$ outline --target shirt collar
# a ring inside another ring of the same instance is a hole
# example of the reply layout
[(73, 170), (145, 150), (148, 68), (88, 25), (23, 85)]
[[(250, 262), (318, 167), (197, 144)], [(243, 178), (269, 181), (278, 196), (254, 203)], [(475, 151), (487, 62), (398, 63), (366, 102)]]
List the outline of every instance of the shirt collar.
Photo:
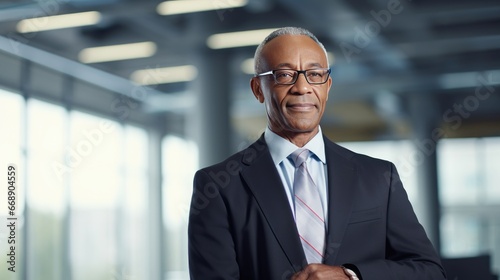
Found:
[[(264, 134), (265, 140), (269, 148), (270, 153), (275, 164), (277, 166), (293, 152), (299, 148), (294, 144), (278, 135), (269, 129), (267, 126)], [(323, 164), (326, 164), (326, 159), (324, 145), (324, 140), (322, 134), (321, 127), (319, 127), (318, 132), (303, 148), (309, 149)]]

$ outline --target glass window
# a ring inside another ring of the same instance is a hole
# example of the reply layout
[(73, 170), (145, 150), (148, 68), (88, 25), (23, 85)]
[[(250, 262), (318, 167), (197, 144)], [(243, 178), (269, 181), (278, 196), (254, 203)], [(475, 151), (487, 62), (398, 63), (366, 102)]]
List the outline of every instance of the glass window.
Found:
[[(0, 196), (0, 219), (2, 223), (0, 230), (0, 279), (13, 280), (22, 279), (22, 270), (24, 266), (22, 260), (24, 232), (25, 228), (23, 219), (25, 198), (24, 200), (26, 171), (22, 155), (24, 147), (24, 127), (20, 124), (24, 123), (24, 114), (25, 104), (24, 99), (20, 95), (0, 89), (0, 181), (2, 192)], [(7, 166), (13, 163), (18, 170), (16, 181), (16, 200), (17, 198), (15, 213), (17, 219), (15, 233), (15, 244), (9, 244), (7, 241), (10, 236), (10, 232), (4, 223), (7, 219), (8, 215), (7, 200), (4, 190), (5, 184), (7, 181)], [(12, 254), (9, 246), (14, 246), (15, 264), (7, 263), (11, 258), (6, 254)], [(16, 272), (12, 272), (7, 269), (13, 265)]]
[(482, 162), (481, 167), (484, 171), (484, 183), (486, 191), (484, 195), (486, 203), (500, 205), (500, 188), (499, 184), (500, 180), (500, 138), (496, 137), (494, 138), (485, 138), (481, 140), (484, 145), (484, 149), (481, 155), (484, 159)]
[(493, 267), (497, 274), (500, 270), (500, 218), (500, 189), (498, 185), (500, 178), (500, 137), (491, 138), (451, 139), (441, 140), (438, 146), (438, 160), (440, 191), (442, 206), (441, 233), (442, 254), (446, 257), (465, 257), (486, 254), (491, 255)]
[(64, 145), (66, 125), (65, 121), (66, 117), (66, 112), (62, 107), (54, 105), (31, 98), (28, 102), (28, 137), (27, 141), (28, 151), (28, 167), (30, 171), (28, 178), (29, 189), (28, 196), (28, 203), (31, 209), (51, 213), (58, 216), (62, 216), (63, 212), (65, 191), (62, 178), (60, 175), (65, 170), (63, 161)]
[(124, 148), (122, 138), (122, 127), (116, 122), (73, 110), (70, 115), (71, 119), (71, 125), (70, 144), (66, 150), (66, 161), (71, 177), (71, 208), (84, 209), (88, 208), (93, 209), (112, 209), (117, 207), (117, 196), (119, 185), (119, 177), (117, 173), (120, 169), (120, 165), (124, 157), (123, 152)]
[(119, 230), (118, 233), (121, 240), (123, 251), (119, 262), (123, 264), (123, 268), (116, 272), (121, 276), (110, 279), (150, 279), (148, 265), (148, 256), (147, 247), (149, 238), (144, 238), (149, 235), (148, 226), (148, 182), (148, 138), (146, 132), (142, 129), (129, 125), (125, 125), (124, 133), (125, 145), (125, 165), (121, 173), (121, 177), (124, 181), (124, 192), (120, 192), (122, 196), (120, 200), (122, 204), (121, 219), (123, 222), (123, 226), (118, 226)]
[(483, 184), (480, 184), (479, 159), (480, 154), (478, 152), (475, 139), (446, 139), (441, 141), (438, 147), (439, 151), (438, 158), (439, 165), (441, 201), (443, 206), (462, 204), (474, 205), (480, 201), (480, 194), (485, 193), (481, 191)]
[(119, 192), (121, 181), (120, 170), (123, 157), (124, 145), (122, 138), (122, 128), (115, 122), (73, 110), (70, 115), (70, 143), (66, 150), (66, 163), (69, 167), (70, 183), (70, 205), (71, 209), (70, 234), (71, 271), (74, 280), (95, 279), (109, 279), (116, 269), (118, 244), (118, 225), (117, 215)]
[(167, 136), (163, 139), (162, 148), (163, 176), (164, 180), (163, 185), (163, 213), (165, 228), (165, 236), (167, 236), (165, 243), (167, 279), (189, 279), (187, 258), (187, 225), (192, 189), (192, 185), (194, 174), (198, 168), (198, 151), (195, 143), (175, 136)]
[[(10, 163), (20, 163), (21, 158), (22, 138), (23, 129), (21, 125), (23, 123), (24, 103), (22, 96), (0, 89), (0, 126), (1, 130), (0, 147), (0, 161), (3, 167)], [(2, 208), (2, 214), (5, 208)]]
[[(65, 184), (59, 175), (60, 169), (63, 164), (64, 142), (66, 135), (65, 129), (66, 111), (61, 107), (34, 99), (29, 99), (27, 109), (27, 162), (28, 166), (27, 187), (27, 203), (29, 211), (29, 223), (27, 240), (30, 245), (28, 252), (27, 269), (32, 273), (28, 275), (32, 280), (39, 277), (45, 279), (61, 279), (61, 270), (64, 246), (60, 240), (64, 240), (63, 234), (63, 220), (65, 212), (66, 192)], [(51, 258), (46, 258), (47, 252), (52, 252)]]
[[(88, 113), (67, 110), (62, 106), (31, 98), (26, 101), (21, 95), (0, 89), (0, 181), (6, 182), (7, 165), (13, 163), (18, 167), (17, 187), (16, 262), (15, 273), (8, 271), (5, 265), (10, 257), (5, 254), (0, 255), (0, 279), (12, 280), (25, 279), (94, 279), (98, 280), (119, 279), (150, 279), (150, 255), (148, 251), (150, 244), (148, 192), (148, 135), (143, 128), (127, 124), (122, 124)], [(7, 233), (5, 226), (0, 229), (0, 252), (8, 252)], [(0, 194), (0, 220), (7, 221), (7, 200)]]

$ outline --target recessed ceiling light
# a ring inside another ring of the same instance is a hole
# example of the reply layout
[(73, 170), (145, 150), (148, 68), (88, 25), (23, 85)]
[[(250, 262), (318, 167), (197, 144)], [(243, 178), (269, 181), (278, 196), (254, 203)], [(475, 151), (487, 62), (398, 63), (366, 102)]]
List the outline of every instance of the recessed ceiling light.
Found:
[(101, 14), (95, 11), (86, 12), (69, 14), (50, 16), (26, 19), (22, 20), (18, 23), (16, 28), (18, 32), (23, 33), (37, 32), (42, 31), (75, 27), (82, 26), (93, 25), (98, 23), (101, 19)]
[(237, 47), (248, 46), (259, 45), (266, 36), (278, 28), (273, 28), (271, 29), (266, 29), (246, 31), (225, 33), (215, 34), (208, 37), (207, 42), (208, 47), (215, 49), (232, 48)]
[(232, 8), (241, 7), (246, 5), (248, 1), (246, 0), (215, 1), (203, 0), (174, 0), (172, 1), (167, 1), (160, 3), (157, 7), (157, 12), (161, 15), (168, 15), (189, 13), (214, 10), (227, 9)]
[(82, 50), (79, 54), (79, 60), (84, 63), (93, 63), (111, 61), (123, 60), (140, 58), (149, 57), (155, 54), (157, 48), (155, 43), (151, 42), (141, 42), (139, 43), (132, 43), (128, 44), (114, 45), (98, 47), (87, 48)]
[(195, 79), (198, 72), (196, 67), (191, 65), (180, 66), (159, 68), (146, 69), (142, 70), (138, 70), (132, 73), (131, 80), (139, 84), (144, 85), (149, 85), (170, 83), (191, 81)]

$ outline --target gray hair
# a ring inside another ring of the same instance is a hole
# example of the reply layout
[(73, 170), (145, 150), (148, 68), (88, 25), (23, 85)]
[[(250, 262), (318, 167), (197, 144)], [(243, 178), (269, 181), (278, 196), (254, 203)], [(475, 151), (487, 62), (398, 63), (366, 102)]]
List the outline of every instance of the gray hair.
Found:
[(328, 57), (327, 52), (323, 44), (318, 40), (316, 36), (309, 31), (303, 28), (297, 27), (284, 27), (276, 30), (269, 34), (260, 44), (257, 48), (255, 52), (254, 59), (254, 70), (256, 74), (264, 71), (262, 64), (263, 64), (261, 56), (262, 51), (265, 45), (275, 38), (285, 35), (304, 35), (309, 37), (321, 47), (325, 54), (328, 64)]

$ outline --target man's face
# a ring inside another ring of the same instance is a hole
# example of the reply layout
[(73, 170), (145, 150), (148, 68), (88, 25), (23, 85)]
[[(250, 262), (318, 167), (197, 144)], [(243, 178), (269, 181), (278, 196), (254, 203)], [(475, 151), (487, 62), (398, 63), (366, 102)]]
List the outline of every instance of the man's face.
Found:
[[(252, 78), (251, 84), (254, 94), (260, 102), (265, 104), (270, 128), (274, 132), (282, 137), (289, 138), (299, 134), (308, 133), (317, 134), (318, 126), (324, 111), (328, 97), (328, 92), (331, 86), (331, 76), (325, 84), (312, 85), (307, 82), (303, 74), (299, 74), (297, 81), (292, 85), (280, 85), (276, 84), (272, 75)], [(262, 51), (262, 60), (265, 71), (281, 69), (306, 70), (320, 68), (329, 68), (325, 54), (321, 47), (308, 36), (298, 35), (284, 35), (274, 39), (267, 43)]]

